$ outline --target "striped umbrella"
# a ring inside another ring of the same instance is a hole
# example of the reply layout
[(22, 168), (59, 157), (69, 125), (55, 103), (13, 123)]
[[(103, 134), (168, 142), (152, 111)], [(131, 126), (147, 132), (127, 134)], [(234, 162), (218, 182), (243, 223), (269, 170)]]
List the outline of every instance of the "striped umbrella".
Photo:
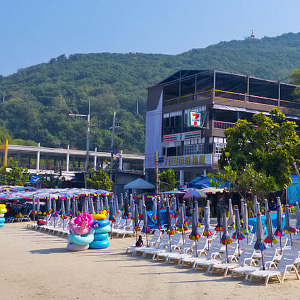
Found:
[(256, 241), (254, 247), (254, 249), (262, 251), (261, 252), (261, 253), (263, 269), (265, 269), (265, 267), (263, 259), (263, 251), (266, 249), (263, 238), (263, 226), (262, 224), (260, 211), (258, 209), (256, 216)]
[(235, 232), (233, 234), (232, 238), (237, 240), (238, 242), (238, 255), (240, 255), (240, 240), (243, 240), (245, 237), (242, 232), (241, 227), (240, 218), (239, 209), (235, 209)]
[(267, 228), (268, 234), (266, 238), (264, 240), (265, 243), (271, 244), (272, 247), (274, 243), (275, 245), (277, 242), (273, 233), (273, 229), (272, 222), (269, 209), (268, 211), (267, 209), (266, 214), (266, 219), (265, 223)]
[(220, 240), (220, 243), (226, 246), (226, 262), (229, 263), (228, 254), (228, 250), (227, 246), (232, 243), (232, 240), (229, 235), (228, 231), (228, 227), (226, 215), (226, 210), (223, 210), (223, 232), (222, 236)]
[(293, 243), (292, 242), (292, 236), (291, 234), (296, 232), (296, 229), (292, 227), (291, 228), (290, 221), (289, 206), (287, 203), (285, 206), (285, 225), (283, 229), (286, 234), (290, 234), (291, 245), (291, 247)]
[(234, 229), (235, 225), (234, 221), (234, 217), (232, 204), (232, 200), (230, 198), (228, 201), (229, 216), (228, 221), (228, 226)]
[(274, 234), (278, 237), (280, 238), (280, 247), (282, 253), (282, 244), (281, 239), (284, 234), (282, 226), (282, 208), (281, 204), (280, 197), (278, 197), (276, 198), (277, 202), (277, 228)]

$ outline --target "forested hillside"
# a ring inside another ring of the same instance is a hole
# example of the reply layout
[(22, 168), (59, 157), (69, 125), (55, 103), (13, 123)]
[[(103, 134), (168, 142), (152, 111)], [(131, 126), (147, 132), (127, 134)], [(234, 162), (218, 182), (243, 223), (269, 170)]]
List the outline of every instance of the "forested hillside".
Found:
[[(300, 33), (294, 34), (289, 33), (275, 38), (264, 38), (260, 40), (249, 39), (241, 41), (222, 42), (203, 49), (194, 49), (179, 55), (145, 54), (138, 53), (120, 54), (101, 53), (97, 54), (75, 54), (68, 57), (62, 55), (46, 63), (23, 69), (10, 76), (0, 78), (0, 93), (2, 100), (0, 106), (0, 143), (9, 134), (11, 142), (22, 143), (20, 139), (40, 142), (42, 146), (59, 147), (65, 147), (69, 144), (71, 148), (85, 149), (86, 137), (86, 118), (78, 118), (69, 116), (69, 112), (84, 114), (88, 112), (88, 99), (91, 99), (91, 119), (94, 126), (91, 130), (91, 149), (96, 148), (106, 150), (110, 147), (111, 131), (113, 111), (117, 110), (117, 123), (119, 127), (119, 135), (116, 139), (117, 151), (144, 152), (145, 113), (147, 93), (147, 87), (155, 84), (180, 69), (214, 69), (256, 76), (262, 78), (277, 80), (288, 82), (291, 71), (296, 68), (300, 68)], [(140, 109), (137, 113), (137, 102)]]

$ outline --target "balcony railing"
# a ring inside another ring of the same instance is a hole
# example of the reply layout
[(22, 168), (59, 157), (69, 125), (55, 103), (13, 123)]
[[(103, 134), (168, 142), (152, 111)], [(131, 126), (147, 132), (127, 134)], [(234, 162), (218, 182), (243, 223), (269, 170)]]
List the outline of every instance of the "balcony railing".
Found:
[(228, 122), (218, 121), (213, 121), (213, 128), (216, 129), (225, 129), (223, 130), (234, 127), (235, 123)]

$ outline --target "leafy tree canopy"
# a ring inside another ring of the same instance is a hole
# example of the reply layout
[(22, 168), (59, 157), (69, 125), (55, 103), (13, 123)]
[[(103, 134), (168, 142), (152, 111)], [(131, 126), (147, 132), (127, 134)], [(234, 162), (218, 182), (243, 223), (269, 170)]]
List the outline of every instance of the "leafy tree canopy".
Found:
[(29, 176), (30, 174), (27, 169), (23, 169), (23, 168), (18, 166), (18, 162), (11, 159), (10, 160), (7, 168), (3, 166), (0, 170), (0, 183), (4, 185), (20, 186), (24, 186), (25, 182), (29, 181)]
[(231, 181), (233, 189), (240, 190), (251, 189), (253, 193), (263, 195), (274, 191), (283, 189), (290, 184), (290, 176), (294, 170), (299, 175), (299, 154), (300, 140), (295, 130), (297, 126), (294, 122), (288, 121), (283, 113), (277, 109), (270, 110), (270, 117), (260, 113), (253, 116), (254, 124), (245, 120), (239, 120), (234, 127), (226, 130), (227, 143), (221, 154), (219, 162), (219, 166), (223, 173), (216, 174), (222, 181), (227, 180)]
[(157, 176), (159, 176), (160, 184), (160, 191), (169, 191), (175, 189), (175, 188), (178, 183), (177, 179), (176, 181), (175, 173), (173, 169), (170, 169), (163, 171)]
[(90, 170), (89, 177), (88, 179), (87, 177), (87, 182), (88, 188), (98, 189), (102, 189), (108, 191), (109, 191), (112, 189), (113, 181), (111, 181), (108, 174), (102, 169), (98, 172), (93, 171), (95, 170)]

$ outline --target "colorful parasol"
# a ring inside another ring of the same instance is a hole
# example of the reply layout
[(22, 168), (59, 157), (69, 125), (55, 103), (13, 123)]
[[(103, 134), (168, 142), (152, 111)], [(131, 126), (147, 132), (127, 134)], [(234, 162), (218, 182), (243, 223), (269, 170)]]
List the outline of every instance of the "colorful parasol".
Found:
[(292, 227), (291, 228), (290, 221), (289, 206), (287, 203), (285, 206), (285, 225), (283, 229), (286, 234), (290, 234), (291, 247), (293, 243), (292, 239), (292, 235), (291, 234), (296, 232), (296, 229)]
[(265, 223), (267, 228), (268, 234), (266, 238), (265, 237), (264, 242), (272, 245), (277, 243), (277, 241), (273, 233), (273, 229), (272, 222), (269, 209), (265, 212), (266, 214), (266, 219)]
[(238, 255), (240, 255), (240, 240), (243, 240), (245, 237), (242, 232), (241, 228), (241, 224), (240, 219), (239, 209), (235, 209), (235, 232), (233, 234), (232, 238), (238, 241)]
[(228, 221), (228, 226), (232, 228), (233, 229), (235, 228), (234, 217), (233, 209), (232, 204), (232, 200), (230, 199), (229, 198), (228, 203), (229, 216)]

